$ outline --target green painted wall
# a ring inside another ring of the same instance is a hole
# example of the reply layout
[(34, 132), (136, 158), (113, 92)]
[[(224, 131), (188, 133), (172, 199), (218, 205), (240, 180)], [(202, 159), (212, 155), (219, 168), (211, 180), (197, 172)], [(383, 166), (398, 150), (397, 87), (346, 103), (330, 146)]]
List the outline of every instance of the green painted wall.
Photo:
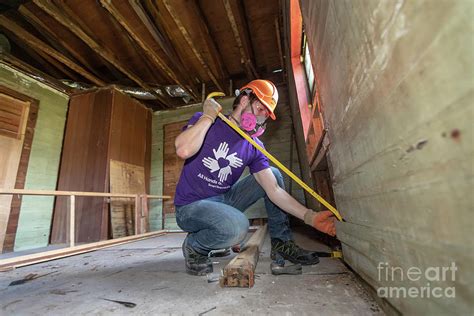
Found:
[[(289, 111), (286, 86), (279, 86), (280, 98), (276, 113), (278, 119), (274, 122), (269, 122), (269, 127), (261, 139), (265, 145), (267, 150), (283, 163), (285, 166), (290, 167), (290, 148), (293, 148), (293, 161), (291, 165), (294, 173), (299, 175), (300, 171), (296, 146), (291, 145), (292, 127), (291, 118)], [(170, 123), (187, 120), (196, 112), (201, 111), (201, 104), (191, 106), (171, 111), (162, 111), (156, 112), (153, 118), (152, 141), (151, 185), (151, 194), (162, 195), (163, 189), (163, 126)], [(152, 230), (157, 230), (162, 228), (162, 201), (151, 202), (150, 215), (150, 226)], [(261, 218), (266, 216), (263, 200), (260, 200), (247, 210), (246, 214), (248, 218)], [(301, 188), (294, 184), (291, 187), (291, 194), (301, 202), (304, 203), (304, 196)], [(174, 218), (167, 218), (165, 225), (165, 229), (179, 229)], [(223, 105), (223, 113), (230, 113), (232, 106), (232, 99), (228, 99)], [(288, 192), (290, 180), (288, 176), (284, 175), (285, 183)], [(248, 168), (244, 174), (248, 174)]]
[[(474, 148), (473, 130), (474, 72), (474, 1), (324, 1), (302, 0), (303, 19), (329, 130), (330, 147), (329, 153), (336, 204), (346, 221), (337, 225), (337, 235), (342, 242), (345, 261), (383, 295), (384, 287), (408, 289), (415, 288), (408, 297), (392, 293), (387, 299), (397, 309), (407, 315), (471, 314), (474, 309), (474, 244), (472, 240), (474, 170), (473, 166)], [(445, 280), (424, 276), (407, 279), (406, 271), (429, 271), (451, 266), (454, 262), (458, 268), (453, 281), (451, 272)], [(433, 288), (455, 288), (455, 299), (443, 294), (439, 298), (413, 294), (428, 284)], [(393, 277), (378, 268), (380, 264), (389, 268), (398, 267)]]
[[(56, 186), (68, 103), (69, 96), (50, 87), (0, 62), (0, 84), (24, 94), (39, 101), (39, 109), (26, 178), (25, 189), (32, 189), (55, 190)], [(16, 251), (47, 246), (49, 237), (54, 197), (24, 196), (22, 202), (14, 250)]]

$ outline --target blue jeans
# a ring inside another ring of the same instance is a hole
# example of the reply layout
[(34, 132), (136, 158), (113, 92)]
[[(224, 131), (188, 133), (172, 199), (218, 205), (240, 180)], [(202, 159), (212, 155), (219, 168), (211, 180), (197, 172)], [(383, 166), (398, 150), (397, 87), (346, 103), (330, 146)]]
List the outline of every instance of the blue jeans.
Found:
[[(224, 194), (197, 201), (183, 206), (176, 206), (176, 215), (177, 223), (180, 228), (188, 233), (188, 244), (194, 249), (202, 254), (207, 254), (210, 250), (228, 248), (234, 245), (238, 244), (244, 240), (249, 228), (249, 222), (247, 218), (243, 213), (250, 206), (261, 198), (265, 198), (265, 203), (268, 219), (268, 227), (271, 238), (278, 238), (284, 241), (291, 240), (292, 237), (287, 214), (270, 201), (268, 197), (253, 175), (248, 175), (240, 180), (232, 186), (230, 190)], [(275, 176), (280, 187), (284, 188), (283, 177), (278, 169), (271, 167), (272, 172)]]

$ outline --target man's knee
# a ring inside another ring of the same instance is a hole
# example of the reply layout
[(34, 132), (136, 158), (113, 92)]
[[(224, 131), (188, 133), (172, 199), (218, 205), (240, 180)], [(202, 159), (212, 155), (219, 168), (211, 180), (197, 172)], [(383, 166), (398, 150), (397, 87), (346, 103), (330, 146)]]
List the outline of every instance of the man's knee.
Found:
[(283, 177), (279, 169), (274, 167), (270, 167), (276, 179), (279, 186), (284, 189), (285, 186), (284, 183)]
[(242, 216), (236, 216), (233, 218), (225, 221), (224, 226), (222, 231), (221, 229), (221, 238), (228, 242), (229, 244), (233, 245), (241, 242), (245, 237), (248, 231), (249, 227), (249, 222), (247, 218), (244, 214), (239, 214)]

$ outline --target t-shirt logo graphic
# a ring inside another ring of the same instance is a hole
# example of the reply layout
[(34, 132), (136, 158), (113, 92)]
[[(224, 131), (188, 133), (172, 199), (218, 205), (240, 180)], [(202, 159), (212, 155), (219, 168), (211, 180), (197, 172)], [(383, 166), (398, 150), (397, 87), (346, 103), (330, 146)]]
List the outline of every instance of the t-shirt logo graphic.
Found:
[[(227, 154), (229, 150), (227, 142), (222, 142), (219, 146), (217, 150), (213, 148), (214, 158), (208, 156), (202, 160), (203, 164), (208, 168), (209, 168), (211, 173), (213, 173), (219, 170), (218, 176), (220, 181), (223, 182), (227, 180), (228, 175), (232, 174), (231, 168), (237, 168), (243, 166), (242, 159), (236, 156), (236, 152), (228, 156)], [(224, 159), (228, 161), (228, 164), (226, 165), (225, 161), (221, 162), (221, 166), (219, 163), (219, 159)]]

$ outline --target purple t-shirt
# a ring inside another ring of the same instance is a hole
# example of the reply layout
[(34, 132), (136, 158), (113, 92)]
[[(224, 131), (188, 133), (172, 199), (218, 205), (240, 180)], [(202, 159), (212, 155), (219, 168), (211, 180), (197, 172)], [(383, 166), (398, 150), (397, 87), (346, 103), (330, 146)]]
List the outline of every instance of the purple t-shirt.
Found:
[[(185, 161), (181, 175), (177, 185), (174, 203), (179, 206), (188, 204), (198, 200), (222, 194), (228, 191), (234, 183), (236, 183), (242, 174), (247, 165), (251, 173), (255, 173), (270, 167), (268, 159), (251, 144), (220, 119), (216, 119), (215, 123), (211, 125), (206, 135), (201, 148), (196, 154)], [(194, 125), (201, 116), (203, 112), (197, 112), (189, 121), (187, 126)], [(253, 139), (262, 147), (264, 146), (258, 138)]]

